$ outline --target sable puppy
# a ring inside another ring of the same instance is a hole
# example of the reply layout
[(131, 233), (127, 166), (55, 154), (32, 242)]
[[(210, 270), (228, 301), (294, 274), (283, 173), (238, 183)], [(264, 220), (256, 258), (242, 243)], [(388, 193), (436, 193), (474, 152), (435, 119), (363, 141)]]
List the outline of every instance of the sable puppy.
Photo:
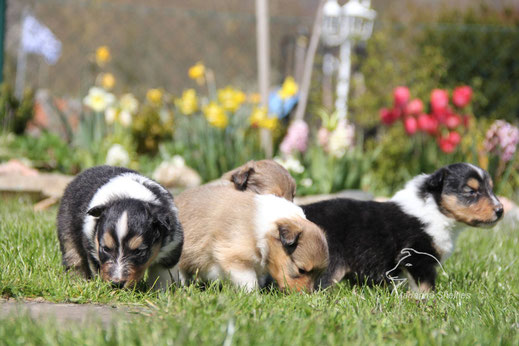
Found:
[(243, 191), (248, 190), (260, 194), (271, 194), (292, 201), (295, 195), (296, 189), (296, 183), (288, 171), (275, 161), (271, 160), (262, 160), (258, 161), (250, 161), (243, 165), (235, 169), (224, 174), (221, 179), (211, 184), (214, 185), (230, 185), (229, 182), (239, 191)]
[(67, 269), (72, 268), (78, 270), (88, 279), (99, 273), (103, 279), (119, 287), (127, 287), (136, 283), (142, 278), (147, 268), (151, 268), (148, 282), (152, 284), (158, 281), (158, 286), (164, 287), (172, 281), (169, 269), (175, 266), (179, 259), (183, 242), (183, 232), (177, 216), (177, 211), (170, 193), (156, 182), (126, 168), (103, 166), (98, 166), (86, 170), (77, 176), (66, 188), (59, 210), (57, 220), (57, 229), (63, 264)]
[(321, 229), (306, 219), (300, 207), (286, 200), (272, 195), (258, 195), (248, 191), (241, 192), (224, 186), (203, 186), (182, 192), (176, 200), (179, 210), (179, 216), (184, 228), (185, 238), (184, 246), (179, 265), (181, 281), (185, 284), (194, 278), (199, 278), (203, 280), (229, 279), (236, 285), (250, 291), (258, 287), (258, 280), (269, 273), (281, 288), (313, 290), (315, 279), (325, 270), (328, 259), (328, 251), (325, 236)]
[(414, 178), (388, 202), (359, 201), (348, 199), (335, 199), (302, 206), (307, 218), (321, 227), (326, 233), (330, 254), (330, 265), (320, 281), (321, 286), (325, 287), (344, 279), (373, 283), (389, 282), (402, 273), (408, 276), (412, 288), (425, 292), (435, 288), (437, 260), (443, 261), (452, 253), (458, 233), (464, 224), (476, 227), (494, 226), (503, 214), (503, 207), (492, 191), (492, 182), (488, 173), (479, 167), (464, 163), (458, 163), (444, 167), (429, 175), (421, 175)]

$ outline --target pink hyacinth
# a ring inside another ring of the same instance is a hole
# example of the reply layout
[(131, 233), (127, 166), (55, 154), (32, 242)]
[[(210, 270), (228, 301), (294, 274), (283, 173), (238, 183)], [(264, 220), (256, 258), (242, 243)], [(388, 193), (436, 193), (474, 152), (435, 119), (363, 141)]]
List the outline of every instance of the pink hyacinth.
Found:
[(519, 128), (518, 128), (503, 120), (496, 120), (487, 132), (484, 144), (485, 149), (487, 152), (496, 154), (500, 156), (502, 160), (506, 162), (511, 160), (515, 153), (519, 140)]
[(280, 149), (283, 153), (287, 155), (291, 154), (295, 150), (301, 152), (305, 152), (307, 148), (308, 137), (309, 133), (309, 128), (306, 122), (302, 120), (297, 120), (292, 123), (288, 129), (287, 134), (280, 145)]

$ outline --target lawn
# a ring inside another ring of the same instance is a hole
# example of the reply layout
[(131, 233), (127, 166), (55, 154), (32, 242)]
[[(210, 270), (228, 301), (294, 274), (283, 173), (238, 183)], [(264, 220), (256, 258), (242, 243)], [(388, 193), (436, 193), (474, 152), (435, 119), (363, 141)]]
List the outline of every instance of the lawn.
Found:
[(172, 288), (169, 292), (149, 292), (144, 288), (133, 290), (115, 290), (103, 282), (89, 281), (64, 273), (60, 263), (60, 255), (55, 228), (56, 208), (40, 213), (33, 213), (30, 199), (26, 197), (0, 195), (0, 297), (20, 299), (40, 297), (51, 302), (95, 303), (136, 307), (142, 307), (142, 312), (115, 321), (108, 326), (93, 322), (87, 325), (79, 325), (72, 322), (58, 324), (50, 320), (35, 320), (23, 315), (14, 315), (0, 321), (0, 344), (83, 344), (87, 345), (110, 344), (238, 344), (242, 345), (275, 344), (285, 345), (304, 344), (386, 343), (393, 344), (452, 344), (519, 344), (519, 233), (511, 227), (497, 230), (481, 229), (468, 229), (460, 236), (456, 250), (444, 266), (446, 273), (439, 276), (436, 293), (421, 298), (400, 289), (396, 292), (385, 288), (368, 288), (341, 284), (329, 290), (310, 294), (283, 294), (275, 291), (246, 294), (224, 284), (222, 288), (212, 286), (203, 290), (194, 286), (183, 289)]

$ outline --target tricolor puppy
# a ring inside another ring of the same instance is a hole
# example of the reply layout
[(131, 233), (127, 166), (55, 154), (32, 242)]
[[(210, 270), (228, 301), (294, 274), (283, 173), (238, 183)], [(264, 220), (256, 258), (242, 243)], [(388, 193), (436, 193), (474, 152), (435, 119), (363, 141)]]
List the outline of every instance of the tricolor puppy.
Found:
[(259, 161), (250, 161), (243, 165), (233, 170), (226, 173), (217, 181), (210, 183), (212, 185), (224, 185), (231, 186), (240, 191), (251, 191), (258, 194), (271, 194), (292, 201), (295, 195), (296, 189), (296, 183), (288, 171), (275, 161), (271, 160), (261, 160)]
[(421, 175), (414, 178), (388, 202), (360, 201), (348, 199), (335, 199), (302, 206), (307, 218), (318, 225), (325, 231), (329, 245), (330, 265), (320, 281), (321, 286), (326, 287), (345, 278), (360, 282), (377, 283), (390, 282), (394, 277), (403, 274), (408, 276), (412, 288), (425, 292), (435, 288), (437, 261), (444, 261), (453, 251), (457, 235), (464, 225), (479, 227), (490, 227), (497, 223), (503, 214), (503, 207), (492, 191), (493, 185), (488, 173), (482, 169), (467, 163), (458, 163), (444, 167), (429, 175)]
[(157, 281), (157, 287), (165, 287), (173, 281), (169, 269), (175, 266), (179, 260), (183, 242), (183, 232), (177, 216), (177, 211), (170, 193), (156, 182), (125, 168), (105, 166), (98, 166), (86, 170), (77, 176), (66, 188), (59, 210), (57, 220), (58, 236), (62, 253), (62, 261), (65, 267), (79, 270), (87, 279), (99, 273), (103, 279), (119, 287), (127, 287), (138, 282), (149, 267), (148, 283), (153, 284)]
[(249, 291), (259, 287), (259, 283), (267, 274), (271, 275), (281, 289), (313, 290), (315, 279), (322, 274), (328, 263), (328, 251), (325, 236), (321, 229), (307, 220), (301, 208), (285, 199), (270, 195), (260, 195), (247, 191), (239, 191), (223, 186), (203, 186), (185, 191), (176, 198), (180, 220), (184, 229), (184, 245), (179, 264), (181, 282), (185, 284), (194, 279), (205, 281), (220, 279), (229, 279), (232, 283)]

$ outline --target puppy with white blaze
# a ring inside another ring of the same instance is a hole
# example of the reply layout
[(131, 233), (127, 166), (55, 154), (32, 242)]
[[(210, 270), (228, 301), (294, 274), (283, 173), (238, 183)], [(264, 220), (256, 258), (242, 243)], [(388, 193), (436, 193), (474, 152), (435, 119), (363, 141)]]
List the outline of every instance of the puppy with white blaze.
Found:
[(177, 269), (172, 270), (179, 260), (183, 243), (183, 231), (178, 218), (178, 212), (170, 193), (156, 182), (126, 168), (106, 166), (98, 166), (86, 170), (77, 176), (67, 187), (61, 202), (57, 218), (57, 229), (62, 255), (62, 263), (68, 269), (76, 269), (88, 280), (97, 274), (117, 287), (129, 287), (141, 280), (148, 268), (148, 283), (158, 288), (165, 288), (176, 279)]
[(319, 281), (322, 288), (344, 279), (356, 282), (372, 284), (387, 283), (402, 274), (408, 277), (411, 288), (424, 292), (435, 289), (436, 266), (449, 257), (453, 250), (459, 231), (467, 225), (475, 227), (491, 227), (499, 221), (503, 214), (503, 207), (493, 192), (493, 183), (488, 173), (482, 169), (471, 164), (457, 163), (442, 168), (431, 174), (424, 174), (416, 177), (412, 180), (388, 202), (362, 201), (347, 199), (333, 199), (302, 206), (307, 218), (321, 227), (325, 232), (329, 246), (330, 265)]
[(211, 281), (219, 279), (227, 279), (237, 286), (249, 291), (259, 288), (262, 282), (269, 273), (281, 289), (313, 290), (316, 278), (320, 276), (326, 267), (328, 260), (328, 251), (325, 236), (321, 229), (311, 222), (307, 220), (301, 208), (283, 198), (272, 195), (261, 195), (246, 191), (239, 191), (223, 186), (203, 186), (184, 191), (177, 198), (180, 219), (185, 230), (185, 241), (179, 265), (181, 283), (188, 284), (194, 280)]

